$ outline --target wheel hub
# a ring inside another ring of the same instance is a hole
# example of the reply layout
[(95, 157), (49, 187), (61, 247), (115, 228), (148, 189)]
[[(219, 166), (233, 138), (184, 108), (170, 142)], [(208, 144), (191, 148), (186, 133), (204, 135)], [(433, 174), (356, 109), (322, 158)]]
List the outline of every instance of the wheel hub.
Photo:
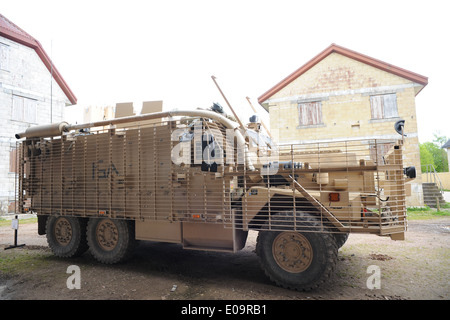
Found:
[(282, 232), (274, 240), (272, 248), (272, 252), (276, 262), (283, 270), (293, 273), (299, 273), (305, 271), (311, 264), (313, 257), (312, 247), (306, 237), (301, 234), (294, 232)]
[(60, 244), (60, 245), (65, 246), (69, 244), (72, 238), (73, 232), (72, 227), (70, 223), (66, 218), (61, 217), (56, 220), (54, 228), (54, 233), (56, 241)]
[(118, 242), (119, 237), (119, 233), (117, 227), (110, 219), (106, 219), (99, 222), (96, 229), (96, 238), (98, 243), (104, 250), (108, 251), (113, 250), (116, 246)]

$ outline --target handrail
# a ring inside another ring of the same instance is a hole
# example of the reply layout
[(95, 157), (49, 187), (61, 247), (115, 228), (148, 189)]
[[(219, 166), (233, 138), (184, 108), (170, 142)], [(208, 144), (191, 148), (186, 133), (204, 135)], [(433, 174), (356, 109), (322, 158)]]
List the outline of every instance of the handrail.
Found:
[(425, 171), (427, 179), (427, 182), (429, 182), (433, 183), (437, 185), (442, 195), (444, 194), (444, 190), (443, 185), (437, 173), (433, 164), (427, 164), (422, 166), (426, 167), (425, 168)]

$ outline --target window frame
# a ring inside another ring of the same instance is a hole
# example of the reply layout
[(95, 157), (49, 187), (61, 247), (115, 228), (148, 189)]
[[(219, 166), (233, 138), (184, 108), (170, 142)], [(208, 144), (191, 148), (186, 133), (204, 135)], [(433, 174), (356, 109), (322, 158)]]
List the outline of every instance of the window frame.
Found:
[(387, 93), (383, 94), (370, 95), (369, 101), (370, 101), (371, 120), (396, 119), (399, 117), (398, 110), (397, 96), (396, 93)]
[(311, 127), (322, 126), (324, 125), (323, 119), (322, 108), (322, 101), (300, 101), (297, 105), (298, 114), (299, 128)]
[(11, 116), (11, 120), (33, 124), (37, 124), (37, 118), (38, 100), (34, 99), (27, 98), (20, 95), (13, 94), (12, 97)]

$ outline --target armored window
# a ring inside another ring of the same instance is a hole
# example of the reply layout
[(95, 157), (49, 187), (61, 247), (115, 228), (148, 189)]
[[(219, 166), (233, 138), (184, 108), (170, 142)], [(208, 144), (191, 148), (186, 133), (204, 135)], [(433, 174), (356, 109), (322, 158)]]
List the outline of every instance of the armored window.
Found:
[(397, 102), (396, 94), (386, 94), (382, 95), (375, 95), (370, 97), (371, 115), (372, 119), (383, 119), (394, 118), (398, 117)]
[(299, 103), (298, 107), (299, 111), (299, 125), (302, 126), (306, 126), (322, 124), (322, 106), (320, 101), (318, 102), (313, 102)]

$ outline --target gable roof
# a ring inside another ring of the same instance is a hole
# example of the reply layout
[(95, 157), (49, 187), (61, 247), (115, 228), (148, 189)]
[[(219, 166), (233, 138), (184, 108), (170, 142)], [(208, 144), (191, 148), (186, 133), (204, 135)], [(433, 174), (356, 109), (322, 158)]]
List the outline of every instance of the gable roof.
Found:
[(332, 44), (312, 59), (289, 75), (273, 87), (267, 91), (258, 98), (258, 102), (261, 104), (303, 74), (332, 53), (337, 53), (347, 57), (369, 65), (382, 70), (412, 81), (421, 85), (424, 87), (428, 84), (428, 78), (426, 77), (373, 58), (334, 44)]
[(0, 14), (0, 35), (13, 41), (31, 48), (35, 50), (39, 57), (42, 61), (49, 71), (53, 73), (53, 77), (60, 87), (68, 99), (72, 104), (77, 104), (77, 99), (76, 97), (63, 78), (52, 62), (50, 58), (43, 48), (41, 44), (34, 38), (22, 29)]

